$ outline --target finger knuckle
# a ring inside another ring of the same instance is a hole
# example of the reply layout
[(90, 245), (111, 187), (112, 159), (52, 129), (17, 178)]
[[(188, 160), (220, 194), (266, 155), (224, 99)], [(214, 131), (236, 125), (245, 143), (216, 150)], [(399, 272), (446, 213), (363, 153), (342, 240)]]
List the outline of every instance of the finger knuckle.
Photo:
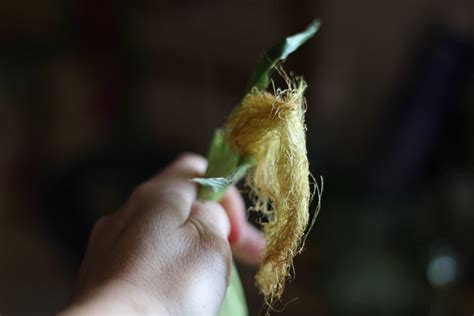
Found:
[(130, 196), (130, 199), (136, 201), (142, 200), (147, 198), (150, 194), (152, 191), (152, 184), (149, 182), (144, 182), (137, 186), (132, 192)]
[(92, 228), (91, 235), (94, 236), (100, 235), (101, 233), (108, 224), (110, 221), (110, 217), (111, 216), (107, 215), (99, 218), (94, 224)]
[(176, 161), (176, 163), (186, 165), (203, 165), (207, 164), (207, 160), (202, 156), (194, 153), (184, 152), (186, 153), (181, 153), (178, 157)]
[(109, 221), (110, 217), (109, 215), (105, 215), (96, 220), (96, 222), (94, 224), (94, 229), (99, 229), (104, 226)]
[(230, 257), (231, 252), (230, 247), (228, 243), (225, 239), (210, 231), (208, 231), (201, 235), (200, 246), (202, 251), (215, 256), (222, 257)]

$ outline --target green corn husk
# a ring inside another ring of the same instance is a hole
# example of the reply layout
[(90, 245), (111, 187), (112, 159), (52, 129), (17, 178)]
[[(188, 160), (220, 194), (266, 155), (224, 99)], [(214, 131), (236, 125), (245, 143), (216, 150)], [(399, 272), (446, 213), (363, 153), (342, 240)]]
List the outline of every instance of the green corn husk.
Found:
[[(229, 186), (236, 183), (246, 175), (247, 171), (254, 163), (251, 157), (247, 157), (241, 156), (233, 151), (230, 145), (226, 143), (221, 130), (219, 128), (214, 135), (208, 154), (208, 167), (204, 178), (195, 178), (191, 180), (200, 184), (198, 199), (219, 201), (223, 196)], [(320, 20), (315, 20), (302, 32), (288, 37), (281, 43), (273, 47), (266, 52), (258, 64), (255, 71), (252, 75), (245, 95), (254, 90), (263, 90), (267, 89), (270, 83), (270, 73), (278, 63), (284, 60), (314, 35), (320, 27)], [(229, 287), (219, 314), (221, 316), (243, 316), (248, 314), (246, 304), (245, 297), (235, 264), (233, 264)]]

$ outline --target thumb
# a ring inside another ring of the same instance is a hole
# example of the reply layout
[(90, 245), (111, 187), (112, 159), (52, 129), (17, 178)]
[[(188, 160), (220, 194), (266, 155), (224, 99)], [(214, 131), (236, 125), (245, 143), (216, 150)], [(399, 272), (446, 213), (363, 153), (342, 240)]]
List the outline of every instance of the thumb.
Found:
[[(195, 201), (191, 207), (191, 211), (189, 217), (187, 221), (196, 225), (199, 230), (210, 230), (218, 236), (226, 240), (230, 232), (230, 223), (227, 215), (223, 207), (219, 203), (212, 201)], [(202, 234), (206, 231), (201, 231)]]

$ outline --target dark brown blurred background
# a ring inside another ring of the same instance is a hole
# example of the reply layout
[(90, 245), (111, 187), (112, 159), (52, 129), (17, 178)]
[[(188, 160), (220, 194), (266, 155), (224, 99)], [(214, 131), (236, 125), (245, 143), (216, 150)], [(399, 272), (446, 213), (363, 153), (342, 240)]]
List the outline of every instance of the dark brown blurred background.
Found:
[[(129, 1), (94, 1), (20, 0), (0, 2), (0, 315), (48, 315), (66, 303), (90, 228), (96, 217), (118, 208), (132, 188), (184, 150), (205, 154), (212, 134), (240, 98), (258, 57), (281, 38), (303, 29), (313, 18), (322, 18), (323, 29), (286, 63), (286, 68), (304, 76), (308, 82), (308, 150), (314, 175), (324, 175), (326, 184), (322, 210), (304, 253), (295, 260), (296, 278), (288, 287), (281, 306), (297, 297), (279, 315), (471, 315), (474, 311), (474, 87), (473, 63), (474, 7), (473, 0), (331, 1)], [(252, 316), (258, 313), (262, 303), (253, 286), (252, 269), (241, 267)]]

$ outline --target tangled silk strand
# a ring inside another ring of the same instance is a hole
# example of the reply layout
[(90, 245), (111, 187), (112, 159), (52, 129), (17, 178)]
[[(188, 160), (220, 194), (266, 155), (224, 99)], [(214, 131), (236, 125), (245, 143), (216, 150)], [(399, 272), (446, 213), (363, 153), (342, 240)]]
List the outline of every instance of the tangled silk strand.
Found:
[(277, 91), (273, 94), (268, 92), (255, 90), (247, 95), (240, 106), (234, 110), (227, 122), (224, 129), (226, 139), (239, 154), (255, 159), (256, 164), (248, 173), (246, 181), (252, 191), (251, 196), (255, 204), (253, 208), (265, 215), (267, 222), (263, 224), (263, 232), (267, 243), (262, 258), (260, 268), (256, 276), (256, 283), (269, 305), (281, 297), (286, 280), (290, 275), (294, 256), (302, 251), (302, 240), (309, 221), (308, 209), (311, 197), (309, 179), (309, 169), (306, 150), (304, 114), (305, 106), (304, 92), (307, 84), (301, 79), (291, 80), (287, 79), (288, 89), (281, 91)]

